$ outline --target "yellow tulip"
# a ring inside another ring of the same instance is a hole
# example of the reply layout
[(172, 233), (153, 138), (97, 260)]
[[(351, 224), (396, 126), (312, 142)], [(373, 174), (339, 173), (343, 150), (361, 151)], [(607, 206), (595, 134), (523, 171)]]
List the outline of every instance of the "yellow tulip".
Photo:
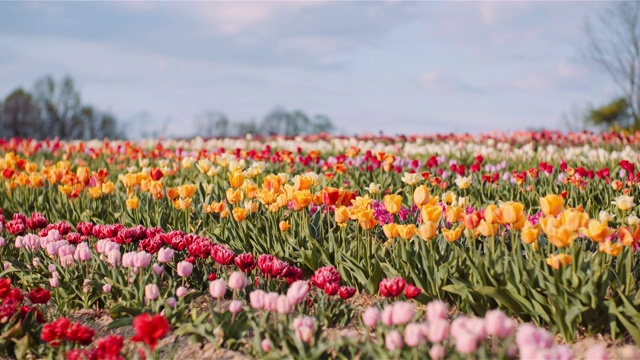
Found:
[(237, 207), (232, 210), (232, 214), (233, 218), (236, 222), (241, 222), (246, 218), (247, 212), (244, 208)]
[(393, 194), (392, 194), (384, 196), (384, 201), (385, 207), (388, 213), (394, 214), (399, 212), (401, 207), (402, 197), (399, 195)]
[(488, 224), (500, 224), (504, 223), (501, 209), (496, 206), (497, 205), (490, 204), (485, 209), (484, 214), (484, 218)]
[(575, 232), (570, 230), (565, 226), (559, 226), (561, 227), (552, 230), (548, 235), (548, 240), (554, 245), (559, 248), (562, 248), (570, 245), (579, 235)]
[(588, 221), (587, 227), (582, 227), (579, 229), (581, 233), (587, 236), (595, 242), (601, 242), (611, 235), (612, 231), (608, 226), (607, 221), (602, 222), (593, 219)]
[(481, 234), (486, 237), (496, 236), (494, 235), (498, 232), (499, 224), (493, 223), (494, 224), (489, 223), (484, 220), (481, 220), (477, 228), (480, 234)]
[(113, 182), (109, 181), (106, 182), (101, 185), (101, 187), (102, 193), (107, 194), (107, 195), (112, 193), (114, 190), (114, 186)]
[(463, 213), (463, 209), (460, 207), (449, 206), (451, 207), (447, 207), (446, 212), (446, 218), (449, 223), (454, 223), (459, 222)]
[(126, 205), (129, 210), (134, 210), (138, 208), (139, 202), (137, 197), (133, 197), (126, 200)]
[(589, 215), (580, 211), (573, 209), (569, 209), (561, 213), (561, 218), (563, 223), (570, 231), (574, 232), (578, 230), (579, 228), (587, 226), (589, 219)]
[(395, 223), (390, 223), (382, 226), (383, 231), (385, 235), (388, 239), (392, 239), (397, 237), (398, 235), (399, 237), (398, 225)]
[(176, 198), (178, 199), (173, 200), (173, 205), (176, 209), (180, 210), (184, 210), (189, 208), (191, 205), (191, 198), (185, 198), (187, 199), (180, 198)]
[(411, 224), (402, 224), (404, 225), (399, 225), (397, 226), (397, 230), (401, 238), (405, 240), (408, 240), (412, 238), (416, 231), (416, 229), (415, 225)]
[(88, 195), (90, 198), (95, 200), (96, 199), (100, 198), (101, 194), (102, 194), (101, 189), (100, 187), (92, 187), (88, 189)]
[(226, 192), (226, 196), (228, 203), (232, 204), (236, 204), (241, 202), (244, 198), (244, 194), (242, 190), (240, 189), (236, 189), (228, 188)]
[(430, 240), (436, 236), (437, 232), (437, 230), (436, 223), (431, 221), (426, 221), (417, 229), (416, 234), (422, 239), (426, 241)]
[(610, 241), (604, 241), (599, 243), (599, 251), (615, 257), (619, 255), (622, 250), (623, 246), (620, 242), (613, 243)]
[(291, 226), (288, 221), (280, 221), (279, 226), (279, 228), (281, 232), (285, 232), (289, 230), (291, 227)]
[(419, 207), (420, 207), (429, 203), (430, 197), (430, 193), (428, 188), (424, 185), (420, 185), (414, 190), (413, 197), (414, 203)]
[(545, 197), (540, 198), (540, 206), (542, 211), (544, 215), (548, 216), (550, 215), (555, 216), (559, 214), (562, 210), (564, 200), (560, 195), (550, 194)]
[(173, 200), (179, 196), (178, 188), (176, 187), (168, 187), (166, 190), (167, 197), (171, 200)]
[(349, 214), (348, 210), (346, 206), (341, 206), (335, 209), (335, 213), (334, 215), (336, 223), (341, 224), (345, 223), (349, 218)]
[(234, 172), (228, 174), (230, 185), (234, 188), (240, 188), (246, 179), (241, 171), (234, 171)]
[(302, 191), (295, 191), (293, 194), (293, 208), (296, 210), (301, 210), (305, 208), (311, 204), (312, 200), (312, 196), (309, 190), (304, 190)]
[(556, 270), (560, 269), (560, 268), (570, 264), (572, 261), (572, 257), (569, 255), (565, 254), (561, 254), (555, 255), (556, 254), (551, 254), (549, 258), (546, 259), (547, 264)]
[(521, 233), (521, 237), (522, 241), (526, 244), (531, 244), (537, 241), (538, 238), (540, 234), (540, 229), (536, 227), (526, 226), (525, 226)]
[(424, 223), (428, 222), (426, 221), (437, 223), (440, 219), (442, 216), (443, 210), (441, 206), (439, 205), (426, 205), (421, 208), (421, 218)]
[(462, 232), (463, 227), (459, 226), (454, 229), (449, 229), (443, 228), (442, 231), (443, 237), (449, 242), (453, 242), (457, 241), (460, 237)]
[(502, 215), (504, 223), (514, 224), (520, 222), (524, 217), (524, 212), (523, 214), (524, 206), (522, 203), (510, 201), (502, 205), (501, 210)]
[(179, 196), (184, 199), (193, 197), (197, 188), (198, 187), (194, 184), (187, 184), (185, 185), (179, 186), (177, 189)]

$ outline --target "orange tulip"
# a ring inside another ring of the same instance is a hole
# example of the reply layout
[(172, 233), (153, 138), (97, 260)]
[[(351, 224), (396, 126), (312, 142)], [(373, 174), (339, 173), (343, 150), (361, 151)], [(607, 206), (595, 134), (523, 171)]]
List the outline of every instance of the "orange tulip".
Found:
[(446, 218), (449, 223), (454, 223), (459, 222), (463, 213), (463, 209), (460, 207), (455, 206), (451, 206), (446, 208)]
[(472, 213), (463, 215), (463, 224), (466, 229), (473, 229), (477, 228), (480, 222), (481, 218), (480, 213), (477, 211), (472, 212)]
[(499, 224), (493, 223), (489, 223), (484, 220), (481, 220), (477, 228), (480, 234), (481, 234), (486, 237), (496, 236), (494, 235), (498, 232)]

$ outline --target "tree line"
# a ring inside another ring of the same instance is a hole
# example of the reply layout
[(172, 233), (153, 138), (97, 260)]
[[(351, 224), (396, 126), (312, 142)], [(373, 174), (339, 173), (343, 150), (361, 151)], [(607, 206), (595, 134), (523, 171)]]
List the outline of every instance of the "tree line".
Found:
[(252, 120), (244, 121), (232, 121), (224, 113), (213, 111), (207, 111), (200, 115), (196, 120), (196, 133), (200, 136), (207, 138), (216, 137), (222, 137), (243, 136), (247, 134), (254, 134), (270, 135), (279, 134), (287, 136), (316, 134), (323, 133), (330, 133), (334, 131), (335, 127), (332, 122), (327, 116), (319, 114), (311, 117), (301, 110), (288, 111), (281, 107), (277, 107), (266, 115), (261, 121)]
[(57, 82), (50, 76), (46, 76), (37, 80), (31, 91), (21, 88), (17, 88), (0, 101), (0, 138), (18, 137), (39, 139), (52, 138), (57, 137), (62, 140), (79, 139), (99, 139), (107, 137), (115, 139), (124, 138), (124, 133), (119, 126), (116, 118), (110, 113), (98, 110), (90, 105), (82, 103), (80, 94), (72, 78), (67, 75)]

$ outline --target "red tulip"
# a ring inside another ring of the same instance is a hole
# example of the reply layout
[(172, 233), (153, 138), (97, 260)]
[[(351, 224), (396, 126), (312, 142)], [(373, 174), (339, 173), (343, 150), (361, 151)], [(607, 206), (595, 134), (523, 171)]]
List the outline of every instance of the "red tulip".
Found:
[(165, 317), (159, 314), (152, 316), (148, 313), (144, 313), (133, 319), (133, 327), (136, 333), (130, 340), (134, 342), (144, 342), (153, 352), (159, 341), (169, 333), (170, 329), (169, 323)]
[(379, 283), (379, 289), (382, 296), (389, 297), (396, 297), (400, 295), (404, 289), (406, 285), (406, 281), (401, 277), (398, 277), (391, 279), (388, 278), (383, 280)]

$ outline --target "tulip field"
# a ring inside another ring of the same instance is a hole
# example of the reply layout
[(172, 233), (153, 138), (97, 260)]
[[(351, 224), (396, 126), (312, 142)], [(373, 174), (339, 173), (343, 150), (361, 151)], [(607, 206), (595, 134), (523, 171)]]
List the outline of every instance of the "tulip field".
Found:
[[(15, 358), (82, 359), (181, 358), (184, 347), (212, 349), (244, 358), (277, 359), (640, 359), (640, 314), (640, 212), (637, 205), (640, 180), (640, 134), (517, 132), (511, 134), (353, 137), (323, 136), (226, 138), (205, 140), (79, 141), (0, 139), (0, 315), (0, 356)], [(583, 349), (575, 344), (592, 337), (602, 340)]]

